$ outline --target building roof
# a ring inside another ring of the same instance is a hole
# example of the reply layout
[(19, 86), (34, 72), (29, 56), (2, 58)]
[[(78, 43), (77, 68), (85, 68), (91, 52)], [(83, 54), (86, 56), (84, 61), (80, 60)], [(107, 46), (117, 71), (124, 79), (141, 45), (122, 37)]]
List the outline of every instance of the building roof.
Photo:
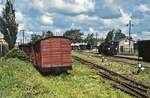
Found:
[(3, 44), (7, 44), (5, 40), (3, 39), (5, 38), (0, 38), (0, 43)]
[(87, 45), (87, 43), (72, 43), (71, 46), (78, 46), (83, 45)]
[[(125, 40), (129, 40), (129, 38), (125, 37), (127, 38), (120, 39), (118, 42)], [(133, 39), (130, 39), (130, 41), (135, 42)]]
[(5, 42), (4, 38), (0, 38), (0, 42)]

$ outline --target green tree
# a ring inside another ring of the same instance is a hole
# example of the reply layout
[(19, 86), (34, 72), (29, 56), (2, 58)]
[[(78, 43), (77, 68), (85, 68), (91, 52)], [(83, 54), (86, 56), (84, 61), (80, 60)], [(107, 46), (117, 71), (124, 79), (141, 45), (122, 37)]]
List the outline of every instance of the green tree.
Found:
[(0, 16), (0, 32), (3, 34), (4, 38), (4, 39), (8, 44), (9, 49), (12, 49), (15, 45), (17, 37), (18, 27), (18, 23), (17, 25), (15, 18), (16, 20), (15, 13), (15, 8), (14, 10), (13, 5), (11, 1), (12, 0), (7, 0), (7, 1), (4, 8), (3, 7), (2, 16)]
[(46, 31), (44, 31), (42, 36), (45, 37), (47, 37), (54, 36), (52, 31), (49, 30), (45, 32)]
[(39, 40), (42, 39), (42, 36), (36, 34), (32, 34), (31, 37), (31, 42), (34, 43)]
[(96, 39), (94, 38), (94, 34), (92, 33), (93, 34), (88, 34), (86, 38), (85, 37), (85, 41), (88, 45), (89, 46), (92, 48), (96, 43)]
[(108, 42), (112, 41), (113, 36), (113, 32), (116, 30), (112, 29), (114, 30), (109, 31), (105, 39), (106, 42)]
[(77, 43), (78, 41), (78, 43), (83, 42), (83, 38), (82, 37), (83, 33), (81, 33), (79, 29), (70, 29), (72, 30), (67, 30), (63, 35), (63, 36), (71, 38), (73, 43)]
[(119, 29), (115, 31), (115, 40), (118, 41), (124, 38), (126, 38), (126, 35), (122, 33), (123, 32)]
[(126, 35), (122, 33), (122, 32), (119, 28), (118, 30), (112, 29), (114, 30), (109, 31), (106, 37), (105, 41), (108, 42), (112, 41), (112, 40), (114, 36), (114, 40), (117, 41), (122, 40), (120, 39), (126, 38)]

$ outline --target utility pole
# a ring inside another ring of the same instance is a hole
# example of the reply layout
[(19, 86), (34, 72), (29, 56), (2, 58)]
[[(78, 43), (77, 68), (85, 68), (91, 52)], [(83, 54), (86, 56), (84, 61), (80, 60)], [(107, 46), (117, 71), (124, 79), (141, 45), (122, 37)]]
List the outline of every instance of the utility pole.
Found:
[(96, 44), (97, 46), (98, 37), (98, 33), (96, 31)]
[(129, 26), (129, 32), (128, 30), (129, 34), (129, 55), (131, 52), (131, 28), (133, 25), (131, 20), (129, 20), (129, 24), (126, 25)]
[(96, 52), (98, 52), (97, 43), (98, 45), (98, 33), (96, 31)]
[(130, 46), (131, 43), (130, 41), (131, 35), (131, 20), (129, 20), (129, 55), (131, 52), (131, 48), (130, 50), (131, 46), (130, 48), (131, 44)]
[(23, 45), (25, 41), (24, 38), (25, 40), (25, 29), (21, 29), (23, 30), (19, 30), (22, 31), (23, 34), (22, 35), (23, 39), (22, 37), (23, 41)]

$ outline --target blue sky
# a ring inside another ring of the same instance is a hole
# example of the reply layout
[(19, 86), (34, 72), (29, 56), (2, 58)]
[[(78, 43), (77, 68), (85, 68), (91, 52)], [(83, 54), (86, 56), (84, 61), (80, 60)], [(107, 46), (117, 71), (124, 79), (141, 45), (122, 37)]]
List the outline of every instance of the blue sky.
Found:
[[(14, 6), (15, 4), (17, 22), (21, 25), (19, 25), (19, 30), (24, 29), (26, 29), (26, 37), (29, 39), (31, 34), (36, 33), (41, 34), (40, 32), (44, 31), (45, 30), (50, 30), (56, 33), (57, 31), (57, 35), (60, 35), (67, 30), (73, 28), (71, 29), (77, 28), (79, 29), (87, 35), (89, 33), (93, 33), (98, 32), (99, 38), (103, 38), (106, 36), (107, 32), (113, 29), (113, 28), (117, 29), (120, 28), (124, 34), (128, 35), (128, 28), (126, 25), (131, 18), (134, 25), (132, 28), (132, 37), (136, 39), (150, 39), (150, 1), (148, 0), (14, 0)], [(0, 0), (0, 13), (1, 11), (5, 0)], [(19, 33), (18, 36), (18, 40), (21, 39), (21, 33)]]

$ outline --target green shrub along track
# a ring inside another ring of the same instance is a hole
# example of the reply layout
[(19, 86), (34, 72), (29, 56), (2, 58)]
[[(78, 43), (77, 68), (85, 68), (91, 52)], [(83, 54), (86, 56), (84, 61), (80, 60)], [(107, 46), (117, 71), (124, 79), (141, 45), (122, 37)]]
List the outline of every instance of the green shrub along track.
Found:
[(81, 58), (77, 56), (73, 56), (74, 59), (81, 62), (83, 64), (89, 65), (93, 68), (97, 70), (96, 71), (99, 73), (97, 74), (104, 78), (112, 81), (111, 83), (113, 87), (117, 88), (129, 94), (138, 98), (150, 98), (148, 90), (150, 89), (150, 86), (142, 83), (136, 80), (134, 80), (130, 78), (124, 76), (108, 69), (103, 66), (102, 66), (98, 64), (96, 64)]

